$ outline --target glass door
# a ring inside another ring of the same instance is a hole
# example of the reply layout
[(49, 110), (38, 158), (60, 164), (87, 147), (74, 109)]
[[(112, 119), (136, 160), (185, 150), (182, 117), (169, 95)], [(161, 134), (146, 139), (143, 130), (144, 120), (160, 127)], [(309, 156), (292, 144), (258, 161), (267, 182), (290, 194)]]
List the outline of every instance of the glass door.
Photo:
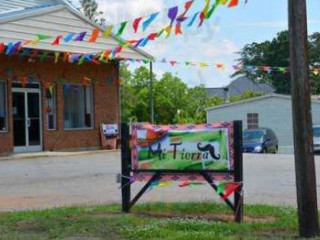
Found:
[(17, 89), (13, 89), (13, 110), (14, 132), (14, 152), (34, 152), (42, 150), (41, 141), (41, 119), (40, 94), (39, 89), (26, 89), (21, 88)]

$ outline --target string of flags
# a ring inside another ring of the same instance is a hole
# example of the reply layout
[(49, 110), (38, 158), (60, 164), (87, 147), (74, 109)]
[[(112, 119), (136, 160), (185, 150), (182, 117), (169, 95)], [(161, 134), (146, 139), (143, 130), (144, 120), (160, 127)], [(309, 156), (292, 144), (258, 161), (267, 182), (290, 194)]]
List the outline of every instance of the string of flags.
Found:
[[(55, 86), (62, 86), (66, 92), (71, 89), (71, 85), (77, 83), (81, 86), (88, 86), (96, 84), (100, 86), (110, 85), (117, 85), (117, 86), (122, 84), (121, 80), (118, 77), (118, 72), (114, 71), (104, 79), (100, 80), (86, 76), (84, 76), (77, 81), (72, 81), (68, 80), (68, 74), (65, 70), (60, 74), (56, 82), (51, 82), (44, 79), (38, 74), (31, 74), (31, 73), (20, 76), (13, 71), (13, 69), (8, 68), (0, 72), (0, 81), (8, 82), (11, 81), (20, 82), (23, 87), (26, 87), (30, 83), (36, 83), (41, 82), (43, 85), (45, 90), (48, 90), (49, 96), (50, 98), (53, 94)], [(77, 89), (72, 88), (72, 90), (78, 92)]]
[[(130, 25), (128, 21), (121, 23), (119, 29), (113, 33), (114, 26), (107, 26), (102, 35), (104, 37), (109, 37), (112, 33), (119, 42), (119, 46), (94, 53), (84, 54), (68, 54), (69, 60), (71, 62), (79, 62), (80, 64), (85, 61), (93, 61), (95, 62), (114, 59), (119, 56), (123, 49), (131, 47), (132, 48), (145, 47), (148, 43), (157, 39), (166, 34), (165, 38), (170, 37), (173, 29), (175, 26), (175, 34), (178, 35), (182, 34), (182, 26), (185, 22), (187, 27), (192, 27), (197, 20), (199, 21), (198, 27), (203, 26), (203, 21), (210, 19), (210, 18), (218, 6), (225, 5), (230, 8), (238, 5), (238, 0), (217, 0), (210, 6), (211, 0), (205, 0), (205, 5), (203, 9), (192, 16), (186, 16), (195, 1), (193, 0), (185, 2), (183, 12), (179, 15), (179, 6), (172, 7), (168, 11), (168, 17), (170, 21), (169, 25), (155, 32), (148, 34), (144, 37), (139, 39), (125, 41), (120, 39), (126, 28)], [(6, 55), (10, 55), (21, 52), (22, 55), (28, 55), (32, 51), (26, 47), (31, 45), (33, 46), (42, 41), (46, 41), (53, 39), (51, 45), (56, 46), (73, 41), (82, 42), (95, 43), (102, 31), (98, 28), (93, 30), (91, 34), (85, 31), (78, 33), (68, 33), (65, 35), (54, 36), (42, 34), (37, 35), (36, 39), (19, 42), (0, 43), (0, 53), (5, 53)], [(152, 14), (145, 19), (142, 17), (136, 18), (132, 23), (133, 29), (136, 33), (140, 27), (144, 32), (158, 16), (159, 12)], [(59, 53), (55, 53), (55, 59), (59, 59)], [(43, 54), (41, 58), (45, 59), (48, 54)], [(32, 54), (37, 55), (36, 50)], [(191, 20), (188, 23), (187, 20)]]
[[(229, 197), (234, 193), (239, 190), (239, 189), (242, 185), (242, 183), (238, 182), (217, 182), (216, 186), (217, 188), (217, 192), (221, 197), (222, 200), (226, 200)], [(167, 181), (156, 180), (152, 181), (147, 191), (151, 191), (155, 188), (160, 188), (173, 185), (172, 184), (172, 182), (168, 181)], [(186, 181), (182, 182), (178, 185), (181, 188), (190, 187), (194, 187), (206, 185), (206, 183), (205, 182)], [(136, 182), (136, 180), (134, 176), (126, 176), (119, 174), (117, 176), (117, 182), (121, 184), (121, 177), (125, 178), (129, 180), (127, 184), (124, 185), (119, 187), (119, 189), (123, 188)]]

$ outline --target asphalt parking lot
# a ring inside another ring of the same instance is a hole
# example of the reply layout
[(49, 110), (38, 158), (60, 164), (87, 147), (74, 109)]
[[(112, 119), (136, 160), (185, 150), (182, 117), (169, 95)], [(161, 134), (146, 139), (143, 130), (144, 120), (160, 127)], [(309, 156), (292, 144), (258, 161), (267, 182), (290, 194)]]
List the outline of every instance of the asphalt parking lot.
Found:
[[(6, 211), (30, 209), (39, 209), (63, 206), (120, 203), (121, 199), (119, 186), (116, 182), (116, 176), (120, 171), (120, 152), (99, 152), (94, 154), (87, 154), (72, 156), (62, 156), (40, 157), (32, 159), (0, 160), (0, 211)], [(296, 205), (296, 199), (293, 155), (253, 155), (245, 154), (244, 159), (244, 177), (245, 203), (253, 203), (281, 205)], [(179, 188), (177, 183), (173, 183), (170, 187), (156, 188), (144, 195), (141, 201), (160, 201), (164, 202), (183, 201), (220, 201), (208, 185), (195, 187)], [(318, 197), (318, 203), (320, 207), (320, 156), (316, 156), (316, 160), (318, 177), (317, 181)], [(134, 184), (133, 191), (137, 192), (142, 184)]]

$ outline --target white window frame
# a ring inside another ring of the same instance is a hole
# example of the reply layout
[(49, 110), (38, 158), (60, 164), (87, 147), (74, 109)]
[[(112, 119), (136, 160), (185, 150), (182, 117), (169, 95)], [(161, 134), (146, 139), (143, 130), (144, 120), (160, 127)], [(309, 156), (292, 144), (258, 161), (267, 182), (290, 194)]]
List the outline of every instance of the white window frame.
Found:
[[(91, 117), (92, 125), (91, 127), (77, 128), (66, 128), (65, 125), (65, 119), (64, 112), (65, 108), (64, 91), (64, 85), (63, 88), (63, 120), (64, 130), (69, 131), (89, 130), (93, 130), (95, 127), (95, 121), (94, 100), (94, 85), (90, 84), (92, 85), (88, 85), (91, 87), (91, 99), (92, 105), (91, 103), (92, 111), (92, 115)], [(74, 86), (87, 87), (77, 83), (72, 83), (68, 85), (70, 86)]]
[[(55, 109), (54, 124), (54, 128), (50, 129), (49, 126), (49, 113), (46, 113), (47, 131), (57, 131), (58, 118), (57, 113), (57, 88), (55, 84), (54, 89), (54, 105)], [(50, 106), (49, 105), (48, 103), (49, 99), (46, 98), (46, 107)], [(47, 89), (45, 89), (45, 91), (50, 91)], [(44, 93), (47, 94), (47, 92)]]
[(6, 82), (2, 81), (0, 81), (1, 84), (4, 84), (5, 94), (5, 112), (4, 110), (5, 116), (5, 130), (1, 130), (0, 128), (0, 133), (7, 133), (9, 131), (8, 127), (9, 129), (8, 119), (9, 121), (8, 114), (9, 116), (8, 111), (8, 84)]

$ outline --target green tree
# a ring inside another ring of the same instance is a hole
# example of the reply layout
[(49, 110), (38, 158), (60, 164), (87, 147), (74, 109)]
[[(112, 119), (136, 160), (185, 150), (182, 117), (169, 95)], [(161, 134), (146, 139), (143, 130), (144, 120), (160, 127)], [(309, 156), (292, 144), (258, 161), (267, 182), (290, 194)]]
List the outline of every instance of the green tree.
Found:
[[(290, 67), (289, 42), (289, 38), (288, 31), (283, 31), (278, 33), (274, 39), (270, 41), (265, 41), (261, 43), (253, 43), (245, 45), (243, 49), (238, 53), (240, 54), (239, 63), (242, 63), (247, 66), (260, 66), (283, 67)], [(290, 94), (291, 90), (290, 72), (275, 71), (267, 72), (269, 71), (258, 70), (253, 67), (251, 68), (245, 68), (235, 73), (234, 75), (245, 75), (257, 82), (264, 82), (272, 84), (275, 88), (277, 93), (286, 94)], [(311, 90), (312, 94), (320, 94), (320, 85), (319, 76), (313, 73), (313, 67), (320, 68), (320, 33), (313, 33), (309, 38), (309, 63), (311, 68), (310, 75)]]
[(84, 12), (85, 16), (89, 18), (92, 21), (97, 23), (104, 24), (105, 19), (103, 18), (101, 18), (101, 16), (103, 13), (103, 12), (98, 10), (99, 8), (98, 3), (94, 0), (80, 0), (80, 4), (81, 8), (80, 9)]
[(245, 75), (257, 82), (263, 82), (271, 84), (275, 87), (277, 93), (288, 94), (291, 92), (290, 76), (289, 72), (275, 71), (267, 72), (267, 71), (255, 69), (255, 66), (285, 67), (289, 67), (289, 40), (288, 31), (284, 31), (279, 33), (272, 41), (265, 41), (261, 43), (255, 43), (247, 44), (239, 53), (241, 57), (237, 60), (241, 63), (246, 66), (253, 66), (253, 68), (245, 68), (237, 72), (235, 75)]
[(181, 79), (175, 76), (170, 73), (165, 73), (160, 80), (155, 82), (154, 95), (155, 115), (155, 119), (157, 123), (166, 124), (172, 123), (179, 111), (183, 111), (188, 103), (187, 97), (188, 91), (187, 85), (181, 81)]

